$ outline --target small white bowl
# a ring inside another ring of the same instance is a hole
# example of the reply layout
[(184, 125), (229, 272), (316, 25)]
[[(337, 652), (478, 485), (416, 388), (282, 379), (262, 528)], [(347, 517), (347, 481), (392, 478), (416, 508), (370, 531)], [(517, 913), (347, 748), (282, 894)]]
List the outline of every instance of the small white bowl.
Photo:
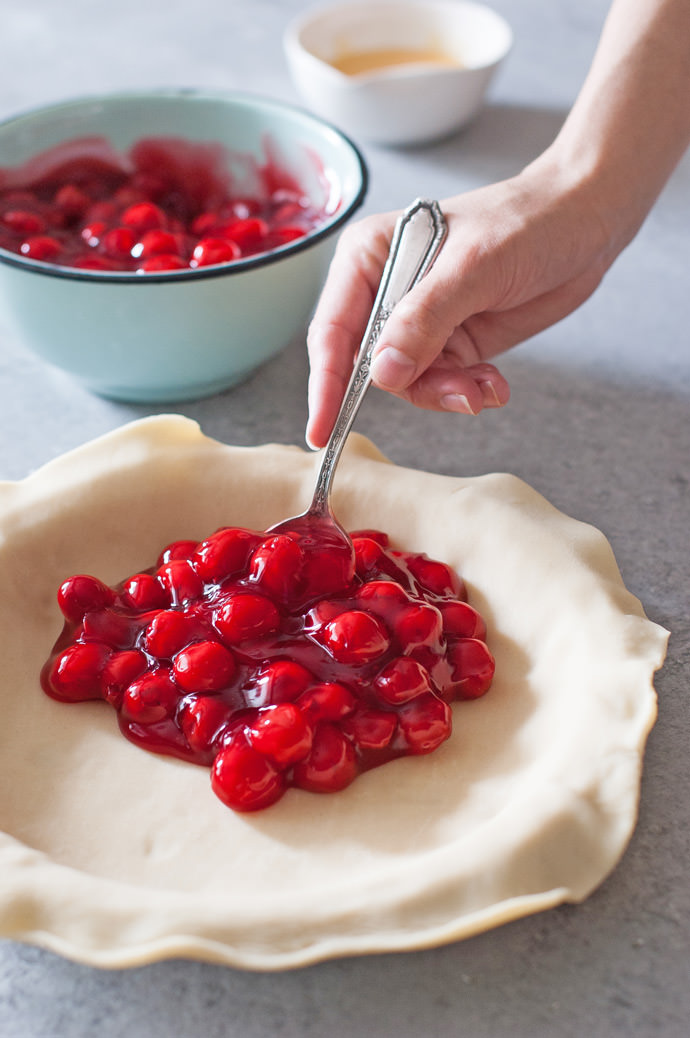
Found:
[[(492, 77), (512, 47), (512, 32), (506, 21), (491, 9), (478, 3), (450, 0), (361, 2), (357, 1), (314, 9), (291, 22), (284, 33), (284, 47), (288, 65), (297, 89), (314, 112), (334, 122), (347, 133), (383, 145), (422, 144), (447, 136), (468, 123), (480, 108)], [(390, 57), (392, 51), (427, 53), (448, 59), (446, 64), (433, 59), (401, 64), (384, 64), (376, 70), (350, 74), (334, 66), (348, 56)]]

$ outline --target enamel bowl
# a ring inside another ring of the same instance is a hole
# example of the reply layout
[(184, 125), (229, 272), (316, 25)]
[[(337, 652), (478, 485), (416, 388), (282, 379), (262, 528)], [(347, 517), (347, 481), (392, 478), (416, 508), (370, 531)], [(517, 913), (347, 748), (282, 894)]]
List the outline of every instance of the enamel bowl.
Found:
[[(285, 55), (296, 86), (310, 108), (357, 138), (385, 145), (423, 144), (451, 134), (467, 124), (479, 111), (493, 76), (512, 47), (512, 31), (504, 19), (488, 7), (476, 3), (435, 0), (427, 2), (389, 0), (385, 2), (338, 3), (316, 9), (295, 19), (287, 28), (284, 37)], [(341, 71), (345, 61), (354, 61), (365, 70), (353, 73)], [(422, 59), (409, 62), (402, 59), (416, 53)]]
[(246, 94), (172, 90), (88, 98), (38, 109), (0, 124), (0, 189), (15, 168), (68, 141), (91, 137), (106, 138), (120, 155), (140, 140), (155, 137), (219, 144), (246, 169), (279, 166), (282, 173), (298, 183), (305, 197), (324, 211), (323, 221), (304, 237), (267, 252), (228, 263), (145, 274), (72, 268), (30, 258), (0, 247), (0, 316), (15, 333), (18, 341), (98, 394), (125, 401), (166, 402), (197, 398), (220, 391), (240, 381), (288, 344), (304, 328), (321, 286), (337, 232), (362, 202), (368, 177), (360, 152), (342, 133), (311, 114), (280, 102)]

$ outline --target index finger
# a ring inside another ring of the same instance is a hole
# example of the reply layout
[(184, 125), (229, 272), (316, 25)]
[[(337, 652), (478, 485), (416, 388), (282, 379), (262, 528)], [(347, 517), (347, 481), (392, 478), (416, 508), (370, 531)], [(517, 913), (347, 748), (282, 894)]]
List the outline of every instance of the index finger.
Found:
[(390, 245), (396, 214), (388, 214), (367, 219), (349, 228), (341, 235), (323, 290), (308, 331), (307, 344), (310, 362), (309, 393), (309, 419), (307, 427), (307, 442), (316, 447), (325, 444), (336, 418), (370, 314)]

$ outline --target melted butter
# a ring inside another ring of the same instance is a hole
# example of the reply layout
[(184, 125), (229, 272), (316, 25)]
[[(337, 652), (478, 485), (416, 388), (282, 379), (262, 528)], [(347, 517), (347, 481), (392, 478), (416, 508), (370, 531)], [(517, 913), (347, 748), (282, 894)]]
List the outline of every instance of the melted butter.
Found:
[(455, 58), (439, 49), (433, 48), (380, 48), (375, 50), (343, 52), (329, 62), (343, 74), (352, 75), (375, 72), (403, 65), (433, 65), (439, 67), (460, 67), (461, 63)]

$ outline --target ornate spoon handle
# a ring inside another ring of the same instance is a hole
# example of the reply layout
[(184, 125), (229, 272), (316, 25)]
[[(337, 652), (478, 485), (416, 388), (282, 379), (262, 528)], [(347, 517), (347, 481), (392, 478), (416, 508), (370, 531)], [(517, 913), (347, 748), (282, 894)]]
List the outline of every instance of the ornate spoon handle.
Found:
[(432, 264), (445, 238), (447, 231), (445, 220), (436, 201), (417, 199), (402, 213), (397, 222), (375, 302), (351, 377), (335, 425), (325, 449), (310, 512), (325, 515), (329, 510), (330, 490), (336, 465), (365, 393), (371, 381), (370, 371), (372, 354), (383, 328), (395, 305), (425, 274)]

